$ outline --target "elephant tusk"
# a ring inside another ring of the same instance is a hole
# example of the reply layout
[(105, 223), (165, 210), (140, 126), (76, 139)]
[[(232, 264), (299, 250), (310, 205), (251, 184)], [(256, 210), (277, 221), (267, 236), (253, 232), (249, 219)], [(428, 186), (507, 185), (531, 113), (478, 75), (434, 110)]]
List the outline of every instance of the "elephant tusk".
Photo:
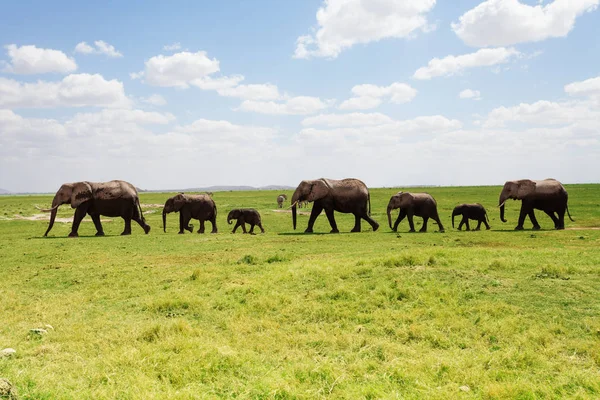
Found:
[(297, 205), (298, 201), (294, 202), (288, 209), (292, 209), (293, 207)]
[(61, 205), (60, 204), (56, 205), (56, 206), (49, 209), (43, 209), (36, 205), (35, 208), (43, 212), (51, 212), (58, 208)]
[(505, 199), (505, 201), (501, 203), (498, 207), (499, 208), (500, 208), (505, 205), (506, 201)]

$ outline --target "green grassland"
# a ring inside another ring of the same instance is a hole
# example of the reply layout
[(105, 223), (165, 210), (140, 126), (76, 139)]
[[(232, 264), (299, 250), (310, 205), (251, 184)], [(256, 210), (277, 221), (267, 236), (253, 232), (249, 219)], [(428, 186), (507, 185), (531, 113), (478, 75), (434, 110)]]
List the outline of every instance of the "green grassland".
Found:
[[(426, 188), (436, 199), (446, 232), (440, 234), (430, 221), (428, 233), (409, 233), (406, 219), (395, 234), (387, 226), (385, 210), (389, 197), (399, 189), (372, 189), (372, 214), (382, 227), (375, 233), (363, 221), (363, 233), (348, 233), (353, 225), (353, 216), (335, 214), (342, 234), (332, 235), (324, 213), (317, 221), (314, 235), (303, 235), (309, 216), (299, 215), (298, 231), (293, 231), (290, 212), (276, 212), (276, 192), (218, 192), (213, 195), (219, 211), (218, 234), (177, 234), (178, 216), (170, 213), (166, 233), (162, 232), (160, 208), (143, 207), (152, 230), (148, 236), (134, 223), (132, 236), (122, 237), (123, 220), (107, 218), (104, 224), (106, 237), (93, 237), (95, 230), (89, 218), (79, 227), (80, 238), (67, 238), (70, 223), (57, 223), (48, 238), (42, 238), (48, 222), (14, 219), (39, 214), (34, 205), (49, 206), (52, 196), (0, 196), (0, 350), (10, 346), (18, 351), (13, 358), (0, 358), (0, 375), (15, 384), (22, 399), (313, 398), (506, 399), (600, 398), (600, 229), (600, 190), (600, 185), (567, 185), (570, 211), (576, 222), (566, 221), (567, 230), (555, 231), (548, 216), (536, 212), (543, 231), (513, 231), (521, 203), (507, 202), (507, 223), (500, 222), (497, 204), (500, 187)], [(487, 206), (492, 231), (460, 232), (451, 228), (451, 208), (462, 202), (479, 202)], [(262, 213), (266, 235), (231, 234), (225, 218), (233, 207), (254, 207)], [(141, 193), (142, 204), (163, 204), (170, 193)], [(41, 337), (29, 331), (47, 325), (54, 327)], [(72, 218), (73, 210), (63, 205), (58, 217)]]

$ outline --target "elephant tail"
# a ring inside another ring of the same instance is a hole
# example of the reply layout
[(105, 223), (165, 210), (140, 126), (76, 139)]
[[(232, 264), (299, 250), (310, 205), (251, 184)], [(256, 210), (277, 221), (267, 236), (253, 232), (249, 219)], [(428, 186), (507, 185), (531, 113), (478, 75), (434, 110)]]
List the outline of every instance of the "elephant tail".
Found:
[(564, 204), (566, 205), (566, 209), (569, 219), (573, 222), (575, 222), (575, 220), (573, 220), (571, 216), (568, 208), (568, 204)]
[(368, 192), (368, 216), (371, 216), (371, 207), (370, 196), (370, 192)]
[(489, 221), (490, 223), (488, 215), (486, 210), (484, 210), (484, 214), (485, 218), (489, 224)]
[(139, 199), (139, 197), (136, 197), (136, 205), (139, 211), (141, 221), (145, 223), (145, 219), (144, 216)]

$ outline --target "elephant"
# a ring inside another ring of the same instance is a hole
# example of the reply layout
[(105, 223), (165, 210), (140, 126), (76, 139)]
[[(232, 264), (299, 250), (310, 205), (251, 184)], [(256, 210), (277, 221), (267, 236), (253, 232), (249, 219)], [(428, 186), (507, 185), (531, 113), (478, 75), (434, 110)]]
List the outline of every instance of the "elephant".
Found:
[(499, 198), (500, 218), (503, 222), (507, 222), (504, 216), (505, 208), (505, 202), (509, 199), (518, 200), (522, 201), (519, 219), (515, 230), (524, 230), (523, 223), (528, 215), (533, 225), (533, 230), (538, 230), (541, 228), (534, 214), (534, 209), (538, 209), (544, 211), (554, 222), (555, 229), (559, 230), (564, 229), (564, 217), (566, 211), (571, 221), (574, 221), (571, 216), (568, 209), (568, 193), (560, 182), (554, 179), (536, 180), (523, 179), (514, 181), (507, 181), (504, 185)]
[[(387, 207), (387, 213), (389, 225), (392, 230), (396, 233), (399, 223), (407, 216), (410, 227), (410, 232), (415, 232), (413, 220), (413, 216), (423, 217), (423, 225), (419, 232), (426, 232), (428, 219), (432, 218), (438, 225), (440, 232), (444, 232), (444, 228), (439, 218), (437, 210), (437, 204), (434, 198), (430, 195), (426, 193), (413, 193), (400, 191), (391, 197)], [(394, 225), (392, 227), (391, 211), (400, 207), (400, 211)]]
[(217, 233), (216, 216), (217, 218), (217, 209), (215, 203), (210, 196), (206, 194), (192, 195), (187, 195), (182, 192), (166, 200), (163, 210), (163, 224), (164, 232), (166, 232), (166, 214), (173, 212), (180, 212), (179, 225), (179, 234), (184, 234), (184, 229), (193, 232), (193, 226), (189, 224), (191, 218), (198, 219), (200, 223), (200, 227), (198, 233), (205, 233), (205, 221), (210, 221), (212, 225), (212, 233)]
[(458, 215), (462, 215), (462, 219), (458, 226), (458, 230), (462, 230), (462, 226), (466, 224), (466, 230), (470, 231), (469, 220), (470, 219), (478, 221), (477, 228), (476, 226), (475, 230), (479, 230), (482, 223), (486, 226), (486, 230), (490, 229), (488, 222), (487, 213), (485, 209), (482, 205), (478, 203), (472, 204), (465, 204), (457, 205), (454, 209), (452, 213), (452, 227), (455, 228), (454, 222), (454, 218)]
[(143, 216), (136, 187), (127, 181), (115, 180), (107, 182), (76, 182), (63, 184), (56, 193), (52, 202), (52, 208), (40, 210), (46, 212), (51, 212), (50, 223), (44, 235), (46, 237), (54, 225), (58, 207), (63, 204), (70, 204), (75, 210), (73, 222), (69, 237), (77, 237), (79, 225), (86, 214), (90, 215), (97, 231), (95, 236), (105, 236), (99, 216), (122, 217), (125, 222), (124, 230), (121, 235), (131, 235), (131, 220), (135, 220), (143, 229), (147, 235), (151, 228), (147, 225)]
[(261, 221), (261, 217), (258, 211), (254, 209), (235, 209), (230, 211), (227, 218), (228, 224), (231, 224), (233, 219), (238, 220), (234, 227), (232, 233), (235, 233), (236, 229), (241, 226), (244, 234), (247, 233), (245, 226), (246, 223), (250, 224), (250, 229), (249, 233), (254, 236), (254, 229), (255, 225), (259, 227), (262, 233), (265, 233)]
[(297, 216), (296, 205), (304, 201), (313, 202), (313, 205), (307, 228), (304, 233), (312, 233), (315, 221), (324, 208), (331, 227), (331, 233), (339, 233), (334, 216), (334, 211), (345, 213), (352, 213), (355, 217), (355, 224), (352, 232), (361, 232), (361, 219), (365, 219), (372, 227), (374, 232), (379, 228), (379, 224), (370, 217), (370, 195), (367, 186), (361, 181), (357, 179), (347, 179), (337, 180), (321, 178), (316, 180), (304, 180), (300, 182), (292, 197), (292, 208), (293, 226), (296, 230)]
[(280, 194), (277, 198), (278, 208), (283, 208), (283, 204), (287, 199), (287, 195), (285, 194)]

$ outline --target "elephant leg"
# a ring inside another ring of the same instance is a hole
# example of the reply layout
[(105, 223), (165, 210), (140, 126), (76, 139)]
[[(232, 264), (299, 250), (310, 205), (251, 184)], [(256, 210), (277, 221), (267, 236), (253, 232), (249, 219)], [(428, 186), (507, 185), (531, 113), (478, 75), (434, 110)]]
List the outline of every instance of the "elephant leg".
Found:
[(410, 228), (409, 232), (415, 232), (414, 225), (413, 216), (413, 212), (409, 211), (407, 213), (407, 217), (409, 224)]
[(120, 234), (123, 235), (131, 235), (131, 217), (129, 216), (125, 216), (124, 218), (123, 216), (124, 222), (124, 231)]
[(83, 207), (78, 207), (75, 212), (72, 227), (72, 229), (68, 236), (71, 237), (78, 237), (78, 229), (80, 224), (82, 220), (85, 216), (87, 212)]
[(205, 220), (203, 219), (199, 219), (200, 225), (199, 229), (197, 233), (202, 234), (205, 232)]
[(212, 225), (212, 229), (211, 233), (214, 234), (218, 233), (218, 231), (216, 221), (216, 217), (213, 217), (210, 221)]
[(184, 229), (189, 231), (191, 234), (193, 231), (193, 225), (190, 225), (189, 223), (191, 219), (191, 215), (189, 212), (182, 210), (180, 213), (180, 229), (179, 234), (183, 234), (184, 233)]
[(565, 229), (564, 220), (565, 215), (566, 211), (566, 208), (562, 208), (556, 211), (557, 216), (558, 224), (558, 225), (557, 229)]
[(359, 215), (355, 214), (354, 213), (355, 219), (355, 225), (351, 231), (352, 232), (361, 232), (361, 218)]
[(323, 209), (323, 206), (315, 203), (313, 206), (310, 217), (309, 218), (307, 229), (306, 228), (305, 233), (312, 233), (313, 231), (314, 224), (316, 220), (317, 217), (319, 216)]
[(403, 209), (401, 209), (397, 218), (394, 225), (393, 230), (395, 232), (397, 231), (397, 227), (406, 216), (407, 214), (405, 210)]
[[(437, 223), (439, 232), (445, 232), (445, 230), (437, 212), (437, 210), (434, 215), (432, 217), (433, 220)], [(468, 220), (467, 222), (467, 227), (468, 225)]]
[(482, 220), (483, 219), (479, 219), (477, 220), (478, 222), (477, 227), (474, 229), (477, 231), (479, 231), (481, 226)]
[(254, 230), (255, 224), (254, 223), (250, 223), (250, 227), (249, 234), (252, 235), (256, 235), (254, 234)]
[(465, 219), (466, 231), (470, 231), (470, 227), (469, 220), (466, 216)]
[(483, 223), (485, 224), (486, 228), (486, 230), (489, 230), (491, 228), (489, 224), (485, 218), (485, 217), (484, 215)]
[(96, 228), (97, 232), (95, 235), (96, 236), (104, 236), (105, 234), (102, 227), (99, 214), (90, 214), (91, 217), (94, 224)]
[(460, 231), (462, 230), (462, 226), (466, 223), (466, 218), (463, 214), (463, 216), (459, 224), (458, 229)]
[(427, 224), (429, 217), (425, 216), (423, 218), (423, 225), (421, 229), (420, 228), (420, 232), (426, 232), (427, 230)]
[(364, 214), (360, 216), (363, 219), (368, 222), (371, 226), (373, 230), (373, 231), (377, 231), (379, 227), (379, 224), (368, 215), (369, 214), (365, 212)]
[(528, 214), (531, 221), (533, 225), (533, 230), (540, 230), (541, 228), (535, 216), (533, 208), (532, 208)]
[[(334, 213), (333, 209), (325, 209), (325, 212), (329, 222), (332, 229), (331, 229), (330, 233), (339, 233), (336, 222), (334, 217)], [(359, 232), (360, 230), (360, 224), (359, 226)]]
[(134, 211), (132, 219), (141, 226), (144, 231), (147, 235), (150, 231), (150, 226), (146, 224), (136, 207)]
[(232, 234), (236, 234), (235, 233), (237, 229), (240, 225), (240, 224), (239, 220), (237, 220), (235, 225), (234, 226), (233, 231), (232, 229)]
[(524, 225), (525, 218), (529, 213), (529, 208), (526, 204), (522, 204), (518, 221), (518, 225), (515, 228), (515, 230), (522, 230), (524, 229), (523, 225)]
[(560, 223), (558, 218), (555, 216), (553, 211), (543, 210), (552, 220), (556, 229), (560, 229), (559, 226)]
[(258, 222), (257, 225), (261, 230), (261, 234), (262, 232), (264, 235), (265, 231), (266, 230), (264, 230), (261, 222)]

